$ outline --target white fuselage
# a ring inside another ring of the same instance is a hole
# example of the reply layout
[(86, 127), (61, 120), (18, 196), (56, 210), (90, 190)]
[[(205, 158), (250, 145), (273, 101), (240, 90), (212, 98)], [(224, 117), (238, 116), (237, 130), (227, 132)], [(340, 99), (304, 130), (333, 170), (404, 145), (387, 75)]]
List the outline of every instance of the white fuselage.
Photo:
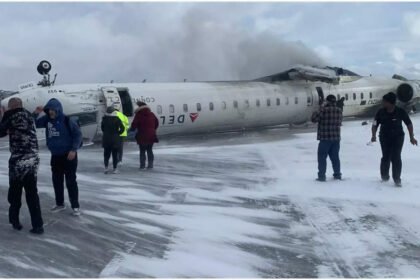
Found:
[[(395, 91), (401, 82), (397, 80), (366, 77), (360, 77), (352, 81), (342, 82), (336, 85), (320, 82), (294, 81), (286, 81), (275, 83), (270, 83), (253, 81), (245, 82), (205, 82), (183, 83), (138, 83), (116, 84), (90, 84), (60, 85), (48, 87), (37, 87), (24, 90), (16, 94), (23, 100), (25, 108), (32, 111), (39, 105), (44, 105), (51, 98), (56, 98), (62, 102), (66, 115), (78, 117), (85, 138), (92, 139), (98, 138), (101, 134), (100, 123), (107, 106), (118, 104), (123, 112), (131, 119), (134, 115), (137, 101), (142, 101), (148, 104), (160, 121), (158, 135), (201, 133), (237, 130), (286, 124), (297, 124), (307, 122), (314, 111), (318, 110), (320, 95), (334, 94), (339, 97), (347, 97), (344, 108), (344, 116), (360, 116), (371, 114), (371, 110), (376, 110), (383, 95), (390, 91)], [(8, 98), (2, 101), (3, 106), (7, 105)]]

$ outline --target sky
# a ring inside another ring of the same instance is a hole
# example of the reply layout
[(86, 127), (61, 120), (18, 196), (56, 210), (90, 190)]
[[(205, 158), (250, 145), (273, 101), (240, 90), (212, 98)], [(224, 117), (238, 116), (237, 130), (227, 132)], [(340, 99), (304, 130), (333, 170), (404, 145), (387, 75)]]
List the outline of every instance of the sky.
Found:
[(0, 3), (0, 89), (15, 90), (19, 84), (41, 80), (35, 68), (41, 60), (48, 59), (53, 65), (52, 73), (58, 73), (57, 83), (114, 82), (139, 82), (146, 78), (148, 82), (227, 80), (252, 79), (286, 70), (296, 64), (341, 66), (360, 74), (390, 77), (396, 73), (412, 78), (420, 78), (420, 3), (192, 3), (118, 3)]

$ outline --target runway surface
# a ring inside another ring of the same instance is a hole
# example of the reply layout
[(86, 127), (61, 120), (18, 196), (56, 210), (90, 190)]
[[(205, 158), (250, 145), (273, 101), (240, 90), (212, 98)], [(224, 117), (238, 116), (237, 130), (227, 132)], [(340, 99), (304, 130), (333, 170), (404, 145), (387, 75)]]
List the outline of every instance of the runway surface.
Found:
[[(39, 174), (39, 188), (46, 233), (42, 236), (29, 235), (30, 224), (26, 204), (21, 211), (24, 228), (22, 232), (13, 231), (8, 223), (7, 212), (7, 160), (9, 156), (7, 149), (0, 149), (0, 277), (310, 277), (420, 277), (420, 199), (419, 148), (410, 146), (407, 138), (403, 154), (403, 188), (397, 189), (390, 183), (380, 183), (379, 176), (380, 149), (378, 144), (366, 145), (370, 138), (369, 126), (361, 126), (361, 121), (345, 122), (343, 129), (342, 158), (344, 181), (315, 182), (317, 141), (314, 129), (300, 130), (279, 129), (223, 135), (166, 139), (156, 146), (156, 163), (153, 171), (138, 171), (138, 149), (132, 142), (126, 146), (124, 164), (119, 175), (103, 175), (102, 148), (93, 146), (84, 148), (80, 153), (79, 172), (80, 198), (83, 213), (81, 217), (72, 217), (69, 210), (56, 214), (49, 213), (49, 209), (54, 203), (49, 163), (49, 151), (41, 151), (42, 162)], [(420, 131), (420, 117), (414, 117), (416, 131)]]

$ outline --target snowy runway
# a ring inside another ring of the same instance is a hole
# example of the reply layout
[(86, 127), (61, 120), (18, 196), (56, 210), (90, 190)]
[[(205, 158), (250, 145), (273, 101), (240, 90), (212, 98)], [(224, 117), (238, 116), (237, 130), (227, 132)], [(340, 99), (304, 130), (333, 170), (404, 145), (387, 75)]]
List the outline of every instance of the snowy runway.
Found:
[[(7, 223), (7, 161), (9, 154), (7, 150), (0, 150), (0, 177), (1, 188), (0, 219), (0, 276), (9, 277), (273, 277), (420, 277), (420, 177), (418, 170), (420, 148), (410, 146), (407, 138), (403, 153), (403, 189), (394, 188), (391, 183), (382, 184), (379, 180), (378, 169), (380, 154), (380, 145), (366, 146), (370, 136), (369, 127), (360, 126), (361, 120), (344, 123), (341, 157), (345, 181), (321, 183), (315, 182), (317, 140), (313, 129), (290, 131), (279, 129), (235, 135), (214, 136), (209, 139), (203, 138), (166, 140), (156, 147), (156, 170), (138, 172), (138, 153), (135, 145), (131, 144), (126, 147), (125, 160), (121, 175), (102, 175), (102, 148), (88, 146), (80, 153), (79, 180), (82, 217), (73, 217), (67, 212), (52, 214), (48, 210), (53, 204), (53, 191), (50, 180), (48, 151), (43, 151), (39, 182), (41, 203), (46, 224), (46, 234), (39, 237), (29, 236), (29, 218), (25, 205), (22, 210), (24, 231), (15, 233)], [(415, 130), (420, 133), (420, 117), (414, 117)]]

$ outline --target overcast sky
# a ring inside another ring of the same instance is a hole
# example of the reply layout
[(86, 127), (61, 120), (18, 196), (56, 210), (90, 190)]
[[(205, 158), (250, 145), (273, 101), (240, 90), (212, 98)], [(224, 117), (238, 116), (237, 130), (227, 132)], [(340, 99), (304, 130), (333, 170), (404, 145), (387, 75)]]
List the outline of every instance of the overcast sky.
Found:
[(18, 84), (39, 79), (36, 69), (38, 62), (45, 58), (53, 63), (53, 73), (58, 72), (58, 83), (95, 82), (137, 82), (146, 78), (150, 81), (214, 80), (250, 79), (282, 71), (295, 64), (328, 65), (341, 66), (364, 75), (372, 74), (391, 77), (396, 72), (412, 78), (420, 78), (420, 4), (412, 3), (178, 3), (0, 3), (0, 89), (16, 89)]

